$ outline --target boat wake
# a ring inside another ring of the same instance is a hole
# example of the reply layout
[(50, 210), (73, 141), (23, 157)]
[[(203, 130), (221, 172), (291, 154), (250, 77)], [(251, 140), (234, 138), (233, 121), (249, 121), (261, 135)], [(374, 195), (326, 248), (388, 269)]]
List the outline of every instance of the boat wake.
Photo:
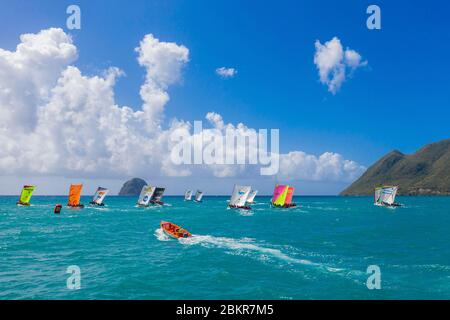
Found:
[(342, 269), (334, 268), (305, 259), (301, 259), (292, 257), (278, 249), (261, 246), (255, 243), (254, 239), (248, 238), (236, 239), (224, 237), (216, 237), (208, 235), (194, 235), (189, 238), (178, 239), (179, 242), (185, 245), (200, 245), (209, 248), (220, 248), (230, 250), (230, 254), (240, 254), (249, 255), (256, 254), (256, 258), (262, 261), (266, 261), (274, 258), (283, 262), (294, 265), (303, 265), (317, 268), (324, 271), (331, 272), (337, 272), (342, 271)]
[(154, 234), (156, 238), (160, 241), (169, 241), (172, 239), (168, 236), (167, 236), (161, 228), (157, 228), (159, 229), (156, 229)]

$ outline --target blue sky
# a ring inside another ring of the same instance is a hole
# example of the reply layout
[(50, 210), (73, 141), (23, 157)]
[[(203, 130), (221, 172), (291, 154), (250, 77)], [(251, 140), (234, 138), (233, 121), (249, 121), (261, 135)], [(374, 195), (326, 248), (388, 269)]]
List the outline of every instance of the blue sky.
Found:
[[(110, 66), (117, 66), (127, 74), (116, 83), (116, 99), (119, 104), (138, 108), (142, 104), (139, 89), (146, 72), (136, 61), (137, 55), (134, 51), (145, 34), (151, 33), (163, 41), (175, 42), (190, 48), (189, 63), (184, 70), (182, 82), (169, 89), (171, 99), (165, 110), (165, 118), (169, 120), (175, 117), (189, 121), (203, 119), (207, 112), (215, 111), (221, 114), (226, 122), (243, 122), (252, 128), (279, 128), (281, 136), (281, 151), (302, 150), (308, 153), (319, 154), (330, 150), (367, 166), (392, 149), (412, 152), (424, 144), (448, 138), (448, 125), (450, 118), (450, 63), (449, 59), (450, 39), (448, 16), (450, 5), (442, 1), (431, 1), (415, 3), (408, 1), (375, 1), (381, 8), (382, 30), (367, 30), (366, 25), (366, 7), (373, 2), (357, 1), (112, 1), (0, 1), (0, 48), (14, 50), (20, 34), (34, 32), (51, 27), (60, 27), (72, 35), (80, 55), (75, 64), (86, 74), (96, 74)], [(315, 41), (325, 42), (337, 36), (344, 46), (356, 50), (368, 62), (367, 66), (356, 70), (335, 95), (327, 91), (327, 87), (319, 82), (318, 73), (314, 63)], [(82, 30), (67, 30), (65, 8), (70, 4), (78, 4), (82, 11)], [(239, 73), (231, 79), (222, 79), (213, 72), (219, 66), (234, 67)]]

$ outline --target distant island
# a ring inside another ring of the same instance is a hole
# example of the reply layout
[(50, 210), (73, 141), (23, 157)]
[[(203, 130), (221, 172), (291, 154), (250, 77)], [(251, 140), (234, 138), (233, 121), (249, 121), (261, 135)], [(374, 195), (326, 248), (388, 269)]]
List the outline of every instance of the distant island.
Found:
[(370, 167), (361, 177), (341, 193), (341, 195), (372, 195), (375, 187), (382, 185), (399, 185), (399, 195), (450, 195), (450, 139), (426, 145), (413, 154), (407, 155), (395, 150), (387, 154)]
[(120, 196), (137, 196), (140, 194), (141, 190), (144, 185), (147, 185), (147, 182), (145, 180), (138, 178), (134, 178), (125, 182), (118, 194)]

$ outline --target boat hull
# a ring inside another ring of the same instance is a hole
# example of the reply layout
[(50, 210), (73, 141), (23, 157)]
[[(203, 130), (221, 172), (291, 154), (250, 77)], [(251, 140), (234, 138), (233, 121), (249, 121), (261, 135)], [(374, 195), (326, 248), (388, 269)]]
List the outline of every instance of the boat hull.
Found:
[(95, 206), (106, 206), (104, 205), (106, 204), (102, 203), (99, 204), (93, 201), (92, 201), (88, 204)]
[(67, 207), (70, 209), (78, 210), (79, 209), (83, 209), (84, 207), (84, 205), (82, 204), (78, 204), (80, 205), (68, 205)]
[(287, 209), (288, 208), (292, 208), (297, 207), (297, 204), (294, 203), (282, 205), (276, 205), (272, 203), (272, 205), (271, 203), (272, 207), (279, 208), (283, 208)]
[(170, 222), (162, 221), (161, 220), (160, 226), (164, 233), (170, 237), (177, 239), (182, 238), (187, 238), (192, 236), (192, 234), (186, 230), (177, 225)]
[(228, 207), (232, 209), (236, 209), (247, 210), (251, 210), (251, 207), (249, 206), (241, 206), (229, 205)]

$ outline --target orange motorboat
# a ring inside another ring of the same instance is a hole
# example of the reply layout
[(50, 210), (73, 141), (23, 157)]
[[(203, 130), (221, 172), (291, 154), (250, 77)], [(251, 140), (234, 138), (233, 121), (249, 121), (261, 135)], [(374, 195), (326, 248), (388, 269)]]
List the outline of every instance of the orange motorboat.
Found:
[(163, 221), (162, 220), (160, 224), (162, 231), (163, 229), (164, 233), (171, 237), (176, 238), (187, 238), (192, 236), (193, 235), (186, 230), (170, 222)]

